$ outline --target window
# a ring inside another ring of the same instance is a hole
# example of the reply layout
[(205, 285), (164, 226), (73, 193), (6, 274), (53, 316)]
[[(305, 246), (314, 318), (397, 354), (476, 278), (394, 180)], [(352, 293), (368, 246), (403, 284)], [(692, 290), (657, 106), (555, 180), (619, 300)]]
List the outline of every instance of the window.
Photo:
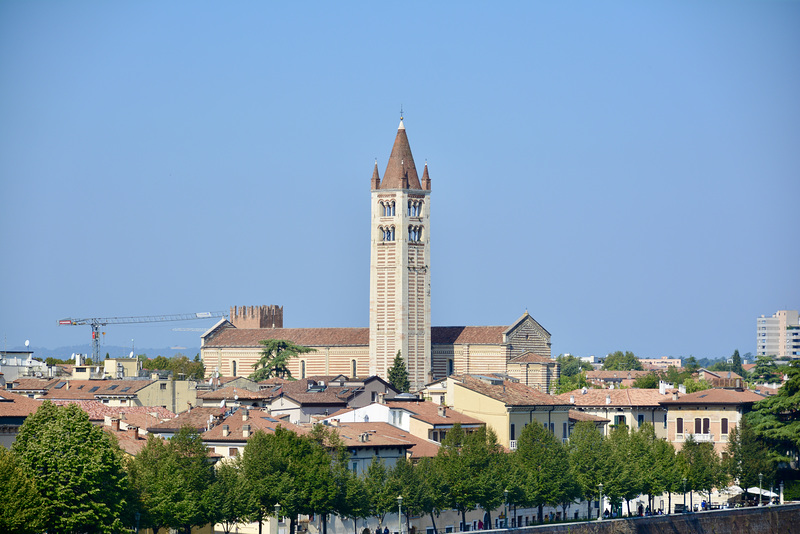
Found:
[(233, 457), (238, 456), (238, 448), (236, 447), (230, 447), (229, 450), (229, 457)]
[(667, 427), (667, 414), (664, 414), (663, 428), (666, 429)]
[(722, 418), (721, 421), (721, 433), (724, 434), (728, 434), (728, 419), (726, 418)]
[(353, 378), (357, 377), (357, 360), (353, 359), (351, 361), (351, 375)]
[(708, 418), (704, 418), (703, 421), (703, 434), (709, 434), (710, 432), (710, 419)]
[(683, 422), (683, 418), (677, 418), (676, 423), (676, 433), (678, 434), (682, 434), (684, 433)]
[(516, 439), (515, 434), (515, 424), (511, 423), (513, 424), (510, 424), (510, 440), (514, 440)]
[(447, 363), (447, 376), (454, 374), (454, 361), (450, 358)]
[(641, 415), (641, 414), (637, 416), (637, 423), (640, 428), (644, 423), (644, 415)]
[(160, 390), (166, 390), (167, 388), (167, 384), (165, 383), (161, 383), (160, 386)]
[(615, 415), (614, 418), (614, 425), (619, 426), (626, 426), (626, 419), (624, 415)]
[(567, 422), (563, 422), (563, 429), (562, 438), (564, 439), (568, 438), (568, 424)]
[(701, 434), (702, 432), (702, 423), (700, 418), (695, 418), (695, 425), (694, 434)]
[(301, 379), (306, 378), (306, 364), (305, 360), (301, 360), (300, 365), (300, 374)]
[(232, 361), (232, 376), (235, 377), (237, 376), (237, 363), (236, 361)]
[(555, 427), (554, 423), (551, 422), (550, 425), (550, 430), (551, 434), (555, 435)]

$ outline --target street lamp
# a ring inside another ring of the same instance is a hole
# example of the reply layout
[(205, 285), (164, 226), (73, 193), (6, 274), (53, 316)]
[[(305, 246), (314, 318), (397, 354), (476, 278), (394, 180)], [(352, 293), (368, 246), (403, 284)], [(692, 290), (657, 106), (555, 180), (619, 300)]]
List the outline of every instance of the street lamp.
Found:
[(602, 521), (604, 509), (603, 504), (603, 485), (604, 484), (600, 483), (598, 484), (599, 490), (599, 504), (598, 521)]
[(508, 492), (508, 488), (504, 489), (504, 515), (505, 527), (508, 528)]
[(139, 532), (139, 528), (140, 512), (136, 511), (134, 515), (136, 524), (136, 533), (138, 534)]
[(682, 480), (683, 484), (683, 510), (685, 513), (686, 509), (685, 511), (686, 498), (685, 500), (686, 494), (686, 486), (687, 480), (685, 476)]
[(759, 501), (758, 506), (762, 506), (762, 498), (763, 494), (762, 492), (763, 478), (763, 474), (759, 472)]
[(398, 534), (402, 534), (402, 500), (403, 500), (402, 496), (398, 496), (397, 498), (398, 506)]
[(276, 521), (278, 521), (280, 516), (280, 512), (281, 506), (278, 502), (274, 506), (275, 515), (276, 517)]
[(779, 498), (779, 504), (784, 504), (784, 481), (781, 481), (779, 485), (779, 489), (780, 493)]

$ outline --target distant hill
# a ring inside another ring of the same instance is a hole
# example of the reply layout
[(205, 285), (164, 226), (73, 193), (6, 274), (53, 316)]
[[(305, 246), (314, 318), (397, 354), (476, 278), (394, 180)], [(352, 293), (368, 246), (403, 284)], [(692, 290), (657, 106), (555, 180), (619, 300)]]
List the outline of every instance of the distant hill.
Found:
[[(53, 349), (32, 346), (27, 350), (32, 350), (34, 358), (42, 360), (51, 357), (63, 360), (69, 359), (73, 353), (87, 354), (90, 358), (92, 354), (92, 349), (91, 344), (60, 347)], [(170, 358), (180, 354), (193, 359), (200, 351), (200, 347), (187, 347), (143, 348), (135, 347), (136, 355), (144, 354), (150, 359), (160, 356)], [(101, 349), (101, 358), (105, 359), (107, 353), (113, 358), (128, 357), (131, 351), (131, 347), (113, 346), (103, 346)], [(24, 346), (17, 347), (8, 347), (8, 350), (25, 350)]]

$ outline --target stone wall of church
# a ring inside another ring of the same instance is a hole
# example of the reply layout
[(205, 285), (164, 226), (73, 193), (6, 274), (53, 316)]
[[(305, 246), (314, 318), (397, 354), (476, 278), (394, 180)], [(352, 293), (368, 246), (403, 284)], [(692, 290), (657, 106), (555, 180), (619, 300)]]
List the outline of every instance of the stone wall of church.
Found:
[(452, 344), (434, 344), (432, 350), (432, 368), (433, 380), (447, 377), (449, 367), (453, 374), (481, 374), (506, 373), (507, 349), (505, 345)]
[(529, 351), (547, 357), (551, 357), (551, 347), (549, 334), (535, 322), (531, 320), (524, 321), (507, 336), (507, 341), (510, 347), (508, 355), (508, 359), (519, 356)]
[(235, 327), (244, 329), (267, 328), (283, 328), (283, 307), (275, 305), (264, 305), (260, 306), (244, 306), (238, 307), (234, 306), (230, 308), (230, 321)]
[[(290, 360), (288, 368), (294, 378), (302, 378), (306, 376), (335, 375), (342, 374), (352, 378), (353, 365), (355, 361), (355, 369), (359, 378), (369, 377), (369, 349), (365, 346), (354, 347), (310, 347), (315, 351)], [(217, 368), (223, 377), (240, 376), (249, 376), (254, 370), (253, 366), (261, 359), (261, 353), (258, 347), (251, 348), (201, 348), (201, 357), (206, 369), (207, 377)]]

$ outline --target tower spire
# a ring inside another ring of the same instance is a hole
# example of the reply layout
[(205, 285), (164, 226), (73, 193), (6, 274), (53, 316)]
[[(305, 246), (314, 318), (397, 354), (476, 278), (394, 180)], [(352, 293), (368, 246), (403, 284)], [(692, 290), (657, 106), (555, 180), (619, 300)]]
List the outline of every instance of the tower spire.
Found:
[(380, 179), (379, 175), (377, 157), (375, 160), (374, 168), (371, 181), (371, 189), (376, 190), (380, 188)]
[(418, 176), (403, 122), (401, 116), (401, 120), (395, 140), (380, 189), (422, 189)]
[(421, 181), (422, 189), (430, 191), (431, 189), (431, 181), (428, 173), (428, 169), (427, 160), (426, 160), (423, 173), (422, 179)]

